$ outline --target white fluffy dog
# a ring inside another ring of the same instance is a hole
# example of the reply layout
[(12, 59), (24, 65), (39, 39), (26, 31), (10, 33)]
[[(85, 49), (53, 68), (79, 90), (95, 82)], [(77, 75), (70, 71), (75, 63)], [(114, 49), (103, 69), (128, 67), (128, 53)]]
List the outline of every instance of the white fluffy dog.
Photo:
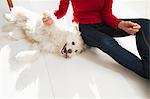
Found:
[[(80, 32), (76, 29), (73, 30), (75, 31), (68, 31), (60, 28), (56, 25), (53, 17), (52, 16), (50, 21), (53, 23), (49, 26), (44, 24), (42, 20), (42, 18), (49, 16), (51, 15), (47, 12), (44, 12), (43, 15), (39, 15), (26, 9), (22, 7), (14, 7), (11, 12), (11, 13), (5, 15), (6, 20), (7, 20), (17, 28), (19, 28), (22, 30), (21, 35), (23, 34), (25, 38), (33, 44), (33, 48), (34, 49), (21, 52), (16, 55), (17, 60), (22, 61), (31, 61), (35, 60), (40, 52), (46, 52), (57, 53), (60, 55), (61, 55), (66, 58), (69, 58), (80, 53), (85, 49), (85, 45), (83, 41), (81, 35), (80, 37)], [(14, 37), (16, 36), (12, 36), (16, 39), (19, 39)]]

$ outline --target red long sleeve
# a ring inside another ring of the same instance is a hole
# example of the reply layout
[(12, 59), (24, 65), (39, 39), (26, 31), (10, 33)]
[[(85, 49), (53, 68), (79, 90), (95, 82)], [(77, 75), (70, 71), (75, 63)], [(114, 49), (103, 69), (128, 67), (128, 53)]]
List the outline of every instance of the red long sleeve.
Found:
[(74, 18), (73, 20), (82, 24), (92, 24), (104, 22), (108, 25), (114, 28), (117, 28), (119, 23), (121, 20), (116, 17), (112, 14), (112, 6), (113, 0), (65, 0), (60, 0), (59, 9), (54, 13), (58, 20), (59, 19), (61, 18), (66, 14), (69, 4), (70, 1), (72, 2), (73, 14)]
[(54, 14), (57, 18), (58, 19), (62, 18), (66, 13), (68, 9), (69, 3), (70, 0), (60, 0), (59, 8)]
[(122, 21), (116, 17), (112, 14), (112, 8), (113, 0), (105, 0), (104, 6), (102, 10), (102, 17), (104, 22), (108, 25), (114, 28), (117, 28), (119, 23)]

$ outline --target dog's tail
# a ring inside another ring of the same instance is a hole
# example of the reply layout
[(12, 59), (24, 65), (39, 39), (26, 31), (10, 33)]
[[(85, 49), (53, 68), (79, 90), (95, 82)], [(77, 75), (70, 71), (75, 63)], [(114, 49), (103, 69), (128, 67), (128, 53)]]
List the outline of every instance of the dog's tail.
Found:
[(38, 59), (40, 56), (40, 51), (38, 50), (25, 50), (27, 51), (22, 51), (18, 53), (15, 57), (18, 62), (25, 63), (31, 63), (37, 60), (38, 60)]

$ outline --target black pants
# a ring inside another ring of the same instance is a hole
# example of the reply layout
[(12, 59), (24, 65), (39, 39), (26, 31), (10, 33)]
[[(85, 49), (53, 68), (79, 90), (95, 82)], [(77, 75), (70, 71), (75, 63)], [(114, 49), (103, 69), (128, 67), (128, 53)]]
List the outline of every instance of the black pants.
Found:
[(142, 28), (140, 30), (136, 35), (136, 43), (139, 54), (141, 57), (141, 59), (140, 59), (136, 56), (119, 45), (118, 42), (112, 37), (121, 37), (128, 36), (130, 35), (122, 30), (116, 29), (115, 29), (109, 26), (104, 23), (94, 24), (79, 24), (79, 30), (81, 31), (81, 35), (84, 41), (87, 45), (92, 47), (96, 47), (100, 49), (104, 52), (111, 56), (112, 58), (120, 64), (129, 69), (133, 71), (139, 75), (145, 78), (150, 79), (150, 68), (149, 63), (150, 59), (149, 55), (150, 49), (149, 50), (150, 41), (149, 37), (150, 31), (150, 20), (144, 19), (125, 19), (123, 20), (135, 22), (141, 25)]

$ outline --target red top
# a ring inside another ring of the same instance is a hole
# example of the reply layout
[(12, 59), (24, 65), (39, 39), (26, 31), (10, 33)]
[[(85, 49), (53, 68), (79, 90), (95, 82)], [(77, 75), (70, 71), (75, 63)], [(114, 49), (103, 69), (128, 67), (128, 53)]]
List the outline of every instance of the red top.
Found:
[(59, 10), (58, 10), (54, 13), (57, 18), (58, 19), (62, 18), (66, 13), (70, 2), (71, 1), (73, 9), (73, 14), (74, 18), (73, 21), (78, 22), (82, 24), (92, 24), (104, 22), (108, 25), (114, 28), (117, 28), (119, 23), (121, 20), (115, 17), (112, 13), (112, 4), (113, 0), (60, 0)]

